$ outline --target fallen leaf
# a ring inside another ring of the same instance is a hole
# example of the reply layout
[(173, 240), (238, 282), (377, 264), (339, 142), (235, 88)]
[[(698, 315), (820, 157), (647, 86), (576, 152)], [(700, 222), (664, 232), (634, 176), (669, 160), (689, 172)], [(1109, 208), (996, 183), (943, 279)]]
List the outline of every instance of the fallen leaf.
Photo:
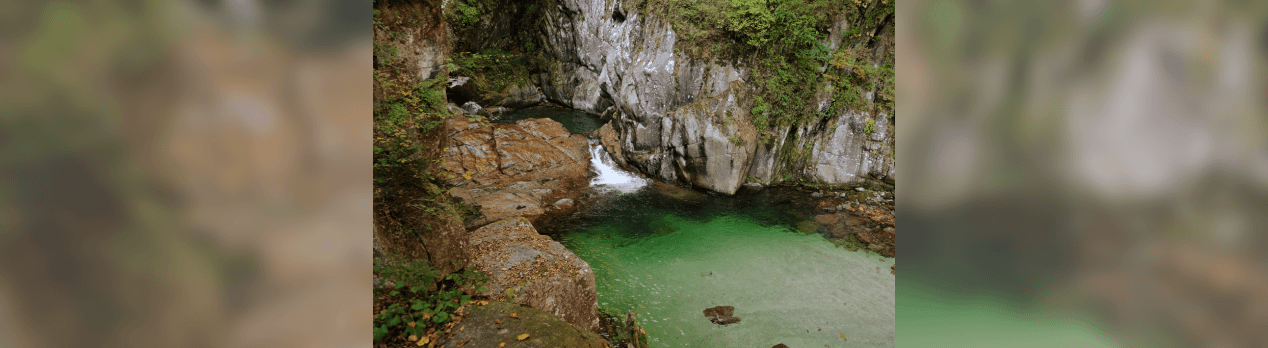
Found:
[(518, 320), (519, 316), (514, 312), (513, 312), (508, 316), (512, 318), (517, 318)]
[(408, 326), (411, 327), (416, 327), (416, 322), (411, 322), (407, 323)]
[(503, 322), (499, 319), (495, 319), (495, 324), (500, 324)]
[(470, 338), (465, 339), (467, 340), (463, 340), (463, 341), (456, 344), (456, 347), (462, 347), (472, 339)]
[(503, 342), (498, 345), (498, 348), (503, 348), (506, 344), (507, 343)]
[(430, 338), (426, 337), (422, 337), (417, 343), (418, 346), (422, 346), (430, 342)]
[(418, 337), (415, 335), (410, 335), (407, 340), (414, 341), (418, 340)]
[(516, 338), (518, 341), (522, 341), (528, 338), (530, 335), (526, 333), (516, 336)]
[(463, 331), (465, 328), (465, 326), (463, 326), (459, 328), (458, 331)]

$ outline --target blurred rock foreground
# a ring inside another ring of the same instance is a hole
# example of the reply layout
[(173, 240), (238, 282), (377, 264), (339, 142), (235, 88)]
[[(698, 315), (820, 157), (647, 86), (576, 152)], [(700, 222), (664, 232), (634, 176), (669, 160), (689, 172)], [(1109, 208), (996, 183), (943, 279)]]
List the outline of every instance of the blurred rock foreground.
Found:
[[(956, 1), (904, 1), (899, 5), (898, 47), (900, 111), (902, 189), (898, 191), (904, 260), (897, 297), (936, 294), (899, 305), (900, 345), (982, 346), (990, 341), (968, 339), (977, 328), (929, 319), (930, 312), (969, 297), (991, 304), (1008, 303), (1024, 321), (1042, 328), (1046, 320), (1066, 319), (1086, 324), (1078, 335), (1108, 337), (1116, 344), (1129, 347), (1259, 347), (1268, 344), (1262, 330), (1268, 319), (1268, 193), (1268, 104), (1264, 103), (1268, 33), (1268, 2), (1148, 2), (1083, 1), (1060, 3), (972, 3)], [(935, 329), (965, 333), (952, 339), (918, 334)], [(976, 308), (941, 315), (972, 316)]]
[[(0, 76), (0, 153), (0, 347), (260, 347), (290, 345), (317, 347), (364, 346), (370, 319), (366, 312), (371, 247), (366, 235), (370, 228), (368, 118), (370, 109), (368, 7), (342, 8), (338, 2), (312, 2), (284, 10), (268, 2), (7, 2), (0, 11)], [(273, 22), (290, 22), (285, 31), (272, 27)], [(337, 36), (315, 22), (333, 25)]]

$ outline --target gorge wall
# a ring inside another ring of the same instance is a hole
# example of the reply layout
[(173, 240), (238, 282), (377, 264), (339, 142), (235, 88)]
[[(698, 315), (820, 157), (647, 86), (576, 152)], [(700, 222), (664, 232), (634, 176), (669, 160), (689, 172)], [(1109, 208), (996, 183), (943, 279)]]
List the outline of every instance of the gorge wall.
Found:
[[(893, 119), (884, 113), (833, 107), (833, 89), (796, 102), (813, 107), (824, 116), (822, 121), (762, 129), (753, 124), (754, 85), (750, 78), (751, 63), (743, 59), (694, 58), (683, 49), (674, 25), (660, 15), (641, 13), (634, 1), (586, 0), (565, 0), (493, 5), (467, 30), (454, 30), (453, 41), (466, 41), (464, 48), (473, 51), (489, 47), (508, 47), (508, 38), (518, 36), (543, 56), (527, 77), (549, 101), (601, 115), (606, 122), (605, 148), (620, 162), (661, 180), (684, 183), (731, 195), (745, 182), (767, 184), (796, 181), (835, 185), (849, 184), (871, 178), (892, 181), (894, 173)], [(845, 36), (851, 24), (839, 14), (821, 44), (833, 52), (851, 43)], [(870, 102), (877, 92), (866, 90), (854, 92)], [(456, 0), (446, 6), (467, 6)], [(516, 27), (497, 23), (520, 22)]]
[[(536, 77), (547, 99), (610, 118), (617, 144), (604, 144), (615, 156), (647, 174), (668, 181), (683, 181), (714, 191), (733, 194), (745, 181), (768, 184), (799, 178), (825, 184), (846, 184), (870, 178), (894, 178), (893, 143), (889, 117), (844, 109), (828, 122), (774, 130), (775, 134), (795, 133), (793, 137), (776, 136), (772, 144), (759, 144), (750, 113), (752, 94), (744, 61), (726, 62), (710, 59), (693, 59), (675, 47), (677, 38), (672, 25), (653, 15), (643, 15), (619, 1), (565, 0), (546, 10), (542, 34), (546, 49), (558, 61)], [(790, 166), (776, 156), (785, 147), (809, 150), (802, 166)], [(840, 48), (848, 24), (841, 18), (823, 44), (833, 50)], [(802, 102), (818, 106), (821, 113), (830, 111), (831, 93)], [(870, 118), (874, 128), (870, 133), (865, 131)]]

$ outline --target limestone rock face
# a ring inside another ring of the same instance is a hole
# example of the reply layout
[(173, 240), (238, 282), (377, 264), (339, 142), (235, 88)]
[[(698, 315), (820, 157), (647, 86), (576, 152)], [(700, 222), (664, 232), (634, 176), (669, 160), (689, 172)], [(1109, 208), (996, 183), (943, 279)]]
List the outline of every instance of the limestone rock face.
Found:
[[(451, 339), (447, 340), (443, 347), (456, 348), (461, 342), (463, 347), (499, 347), (499, 343), (507, 343), (506, 347), (535, 347), (550, 348), (559, 347), (600, 348), (609, 346), (598, 334), (573, 326), (546, 312), (512, 303), (502, 302), (492, 302), (483, 306), (470, 306), (461, 323), (465, 329), (457, 331)], [(526, 332), (529, 336), (521, 342), (515, 338)], [(518, 318), (511, 318), (510, 313), (515, 313)]]
[[(546, 99), (610, 118), (610, 135), (603, 135), (604, 145), (613, 158), (661, 180), (686, 183), (729, 195), (750, 178), (764, 185), (784, 181), (784, 174), (794, 174), (825, 184), (846, 184), (870, 177), (892, 179), (894, 166), (892, 133), (889, 120), (885, 116), (846, 111), (827, 122), (819, 122), (796, 129), (774, 130), (777, 135), (796, 133), (792, 141), (775, 135), (773, 145), (758, 144), (757, 130), (749, 123), (750, 87), (746, 81), (749, 72), (731, 63), (691, 58), (675, 50), (677, 35), (670, 24), (653, 15), (645, 15), (619, 1), (565, 0), (547, 11), (542, 41), (558, 62), (536, 78)], [(795, 146), (799, 149), (812, 149), (806, 165), (792, 169), (780, 163), (778, 153)], [(824, 44), (833, 50), (840, 46), (849, 21), (841, 16)], [(832, 92), (826, 92), (809, 101), (825, 113), (831, 109)], [(873, 119), (871, 128), (865, 125), (866, 119)]]
[(571, 134), (558, 122), (548, 119), (525, 119), (512, 124), (484, 125), (470, 122), (460, 116), (446, 120), (450, 141), (445, 154), (445, 167), (448, 183), (454, 185), (449, 193), (464, 200), (467, 204), (479, 206), (483, 216), (475, 225), (517, 216), (535, 218), (556, 207), (550, 203), (566, 198), (575, 199), (588, 182), (586, 177), (590, 166), (587, 140), (583, 136)]
[(472, 232), (468, 242), (472, 250), (471, 266), (489, 276), (490, 281), (484, 294), (498, 300), (516, 303), (535, 308), (555, 315), (567, 322), (586, 330), (596, 330), (599, 325), (597, 298), (594, 275), (589, 265), (559, 243), (537, 233), (527, 219), (521, 217), (502, 220), (482, 227)]

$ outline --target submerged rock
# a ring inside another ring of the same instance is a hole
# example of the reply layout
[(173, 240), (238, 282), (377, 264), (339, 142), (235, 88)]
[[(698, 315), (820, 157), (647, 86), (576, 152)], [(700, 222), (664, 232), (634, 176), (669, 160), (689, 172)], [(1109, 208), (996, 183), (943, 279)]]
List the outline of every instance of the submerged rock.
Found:
[[(496, 347), (505, 342), (507, 347), (561, 347), (600, 348), (610, 346), (598, 334), (572, 325), (547, 312), (506, 302), (491, 302), (483, 306), (475, 305), (468, 307), (468, 312), (463, 318), (461, 324), (463, 329), (457, 330), (443, 346), (448, 348), (465, 347)], [(524, 339), (519, 341), (516, 337), (523, 334), (529, 335)], [(517, 318), (510, 317), (510, 313), (515, 313)]]
[(559, 243), (539, 234), (526, 218), (519, 217), (502, 220), (472, 231), (469, 241), (472, 250), (471, 266), (489, 276), (490, 280), (483, 295), (499, 300), (521, 304), (551, 313), (576, 326), (586, 330), (596, 330), (599, 325), (597, 298), (594, 275), (589, 265)]
[(693, 203), (700, 203), (704, 202), (706, 198), (705, 195), (690, 189), (691, 188), (685, 188), (659, 182), (654, 182), (651, 186), (652, 191), (659, 195), (682, 201)]
[(734, 306), (718, 306), (716, 307), (708, 308), (703, 311), (705, 316), (712, 322), (716, 324), (726, 325), (738, 322), (742, 319), (738, 317), (734, 317)]
[(814, 219), (816, 222), (822, 225), (832, 225), (836, 223), (839, 219), (838, 215), (832, 214), (821, 214), (815, 216)]

